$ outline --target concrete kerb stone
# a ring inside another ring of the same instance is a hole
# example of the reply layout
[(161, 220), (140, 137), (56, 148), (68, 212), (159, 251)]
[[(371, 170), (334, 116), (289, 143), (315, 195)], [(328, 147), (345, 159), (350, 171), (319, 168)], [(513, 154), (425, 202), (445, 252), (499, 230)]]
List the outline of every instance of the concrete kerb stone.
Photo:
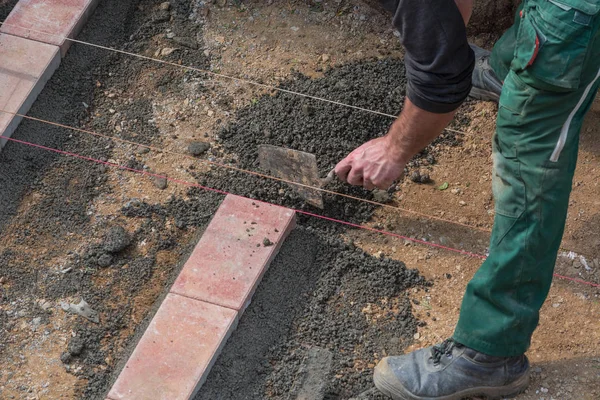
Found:
[(46, 84), (60, 64), (61, 56), (65, 55), (71, 43), (65, 37), (73, 38), (82, 28), (100, 0), (20, 0), (13, 9), (0, 29), (0, 109), (10, 112), (0, 114), (0, 150), (7, 142), (3, 137), (10, 138), (21, 121), (21, 117), (9, 113), (26, 114), (29, 110)]
[[(0, 109), (11, 113), (26, 114), (49, 79), (60, 64), (59, 48), (56, 46), (33, 41), (6, 34), (0, 34)], [(0, 113), (0, 149), (8, 142), (1, 137), (11, 137), (23, 117), (7, 113)]]
[(108, 394), (107, 400), (186, 400), (196, 395), (207, 377), (213, 365), (249, 302), (259, 282), (287, 236), (295, 226), (295, 214), (292, 210), (260, 203), (229, 194), (220, 206), (175, 282)]
[(65, 38), (74, 38), (81, 30), (98, 4), (99, 0), (20, 0), (13, 9), (0, 29), (0, 32), (58, 46), (61, 52), (63, 58), (73, 43)]

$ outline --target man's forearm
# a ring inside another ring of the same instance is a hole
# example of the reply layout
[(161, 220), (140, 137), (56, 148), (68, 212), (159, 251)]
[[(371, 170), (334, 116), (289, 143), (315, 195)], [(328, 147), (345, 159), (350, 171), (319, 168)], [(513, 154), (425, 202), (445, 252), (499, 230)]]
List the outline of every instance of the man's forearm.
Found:
[(425, 148), (429, 144), (442, 132), (454, 117), (456, 111), (441, 114), (426, 111), (416, 106), (407, 98), (406, 98), (403, 110), (398, 118), (392, 125), (387, 135), (390, 145), (390, 151), (398, 162), (406, 163), (415, 155)]

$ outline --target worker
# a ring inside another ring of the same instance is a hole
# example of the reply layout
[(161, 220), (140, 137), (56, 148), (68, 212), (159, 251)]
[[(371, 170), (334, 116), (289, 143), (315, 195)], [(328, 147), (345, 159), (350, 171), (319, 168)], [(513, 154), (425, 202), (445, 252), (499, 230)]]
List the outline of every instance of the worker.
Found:
[(495, 201), (495, 216), (488, 256), (467, 286), (454, 335), (440, 344), (404, 355), (385, 357), (374, 369), (374, 383), (379, 390), (394, 399), (459, 399), (470, 396), (509, 397), (524, 391), (529, 383), (529, 362), (525, 355), (539, 320), (539, 311), (549, 292), (558, 250), (563, 234), (578, 151), (579, 131), (600, 85), (600, 0), (523, 0), (517, 10), (514, 23), (495, 45), (491, 53), (468, 44), (465, 27), (472, 13), (472, 0), (381, 0), (394, 13), (393, 20), (406, 51), (407, 94), (402, 111), (385, 136), (370, 141), (357, 148), (336, 166), (335, 171), (340, 179), (367, 189), (386, 189), (401, 176), (408, 161), (439, 135), (453, 118), (457, 109), (470, 93), (478, 99), (499, 101), (496, 131), (492, 139), (493, 159), (492, 189)]

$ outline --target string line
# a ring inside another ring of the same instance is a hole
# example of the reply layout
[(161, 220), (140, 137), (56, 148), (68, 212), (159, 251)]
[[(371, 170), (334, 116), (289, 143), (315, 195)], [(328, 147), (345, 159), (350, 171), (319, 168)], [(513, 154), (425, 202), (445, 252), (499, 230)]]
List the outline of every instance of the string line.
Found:
[(26, 119), (66, 129), (131, 145), (146, 148), (150, 150), (166, 154), (170, 154), (189, 159), (202, 163), (236, 171), (263, 178), (284, 183), (291, 185), (321, 192), (327, 194), (338, 196), (396, 211), (404, 212), (425, 218), (455, 225), (488, 233), (492, 232), (489, 229), (459, 222), (412, 210), (379, 202), (350, 195), (322, 188), (284, 179), (255, 171), (249, 170), (218, 162), (204, 159), (200, 159), (190, 155), (132, 141), (108, 135), (85, 129), (78, 128), (71, 126), (18, 113), (0, 109), (0, 113), (4, 113)]
[[(456, 253), (483, 260), (488, 258), (484, 255), (434, 243), (409, 237), (380, 229), (372, 228), (367, 226), (325, 216), (297, 209), (290, 208), (260, 200), (248, 198), (244, 196), (236, 195), (237, 196), (265, 205), (288, 209), (297, 213), (352, 227), (402, 239), (408, 241)], [(236, 194), (230, 192), (167, 176), (136, 169), (122, 165), (105, 161), (58, 149), (17, 139), (6, 137), (2, 139), (44, 150), (112, 167), (146, 176), (157, 178), (162, 178), (172, 182), (191, 187), (196, 187), (206, 191), (217, 193), (223, 195)], [(589, 282), (576, 278), (572, 278), (554, 273), (553, 276), (562, 279), (594, 287), (600, 287), (600, 284)]]
[[(172, 62), (156, 58), (97, 44), (76, 39), (65, 36), (10, 24), (3, 21), (0, 26), (4, 25), (13, 28), (25, 30), (28, 37), (31, 32), (52, 36), (57, 38), (92, 47), (125, 55), (137, 58), (187, 70), (207, 74), (219, 78), (229, 80), (262, 88), (302, 97), (353, 109), (395, 119), (398, 115), (395, 115), (361, 107), (322, 97), (311, 95), (257, 82), (249, 79), (232, 76), (188, 65), (182, 65)], [(462, 134), (467, 134), (465, 132), (449, 128), (445, 128), (446, 131)]]

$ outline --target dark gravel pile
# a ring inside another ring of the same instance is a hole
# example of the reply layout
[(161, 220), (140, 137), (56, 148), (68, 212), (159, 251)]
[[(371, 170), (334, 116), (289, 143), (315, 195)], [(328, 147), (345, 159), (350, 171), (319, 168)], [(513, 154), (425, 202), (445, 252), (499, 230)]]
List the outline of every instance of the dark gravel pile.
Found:
[[(232, 154), (238, 166), (245, 169), (258, 170), (257, 151), (259, 144), (269, 144), (315, 153), (323, 178), (342, 159), (354, 149), (366, 141), (385, 134), (393, 121), (391, 118), (280, 92), (262, 97), (254, 104), (238, 111), (232, 123), (222, 128), (218, 134), (218, 139), (226, 153)], [(402, 107), (405, 93), (404, 67), (402, 60), (394, 59), (380, 60), (348, 64), (331, 70), (321, 79), (313, 79), (297, 74), (281, 86), (286, 89), (396, 115)], [(361, 223), (370, 217), (374, 209), (372, 205), (331, 195), (324, 195), (325, 209), (321, 211), (308, 205), (289, 187), (270, 180), (258, 178), (242, 173), (220, 170), (216, 170), (211, 174), (198, 177), (200, 183), (212, 187), (294, 208), (300, 208), (318, 212), (328, 216)], [(461, 140), (455, 132), (444, 132), (438, 139), (414, 158), (407, 167), (406, 172), (435, 163), (437, 154), (446, 146), (457, 146)], [(373, 200), (373, 194), (368, 191), (334, 181), (327, 189), (362, 198)]]

